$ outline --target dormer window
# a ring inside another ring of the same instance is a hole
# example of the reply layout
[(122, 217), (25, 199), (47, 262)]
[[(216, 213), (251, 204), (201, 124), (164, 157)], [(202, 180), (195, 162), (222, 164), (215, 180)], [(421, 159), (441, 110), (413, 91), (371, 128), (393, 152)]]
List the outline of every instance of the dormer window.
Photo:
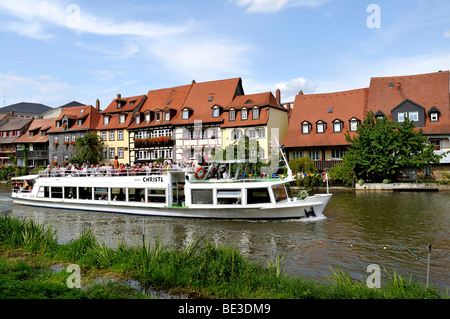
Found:
[(133, 106), (135, 102), (135, 101), (132, 101), (128, 103), (130, 104), (128, 105)]
[(150, 122), (150, 113), (146, 113), (145, 116), (145, 122), (148, 123)]
[(119, 110), (122, 106), (122, 102), (121, 101), (117, 101), (117, 107)]
[(119, 117), (119, 124), (124, 124), (125, 122), (126, 115), (124, 114), (120, 114)]
[(184, 120), (189, 118), (189, 110), (185, 109), (182, 111), (182, 119), (184, 119)]
[(441, 111), (434, 106), (428, 111), (429, 119), (430, 117), (430, 122), (439, 122), (440, 113)]
[(236, 117), (236, 111), (234, 109), (230, 109), (229, 112), (229, 121), (235, 121)]
[(350, 124), (350, 131), (354, 132), (357, 131), (358, 126), (360, 122), (358, 119), (354, 118), (353, 118), (349, 120)]
[(325, 132), (326, 128), (326, 123), (322, 121), (321, 122), (320, 120), (316, 122), (316, 132), (317, 134), (321, 134)]
[(166, 111), (164, 114), (165, 118), (164, 120), (166, 121), (170, 121), (170, 112)]
[(61, 122), (60, 121), (56, 121), (56, 128), (59, 128), (61, 126)]
[(311, 123), (310, 123), (306, 121), (302, 122), (301, 126), (302, 130), (302, 134), (310, 134), (311, 130)]
[(78, 119), (77, 124), (79, 126), (81, 126), (83, 123), (83, 119)]
[(161, 112), (156, 112), (155, 115), (155, 121), (161, 121)]
[(255, 107), (254, 109), (253, 107), (252, 114), (253, 120), (255, 120), (259, 119), (259, 108)]
[(343, 122), (337, 119), (334, 121), (333, 122), (333, 131), (334, 133), (338, 133), (342, 132), (343, 124)]
[(103, 125), (108, 125), (109, 123), (109, 116), (104, 116), (103, 119)]
[(135, 119), (135, 124), (140, 124), (140, 114), (138, 114), (140, 113), (136, 114)]
[(219, 117), (220, 113), (219, 107), (218, 106), (214, 106), (212, 110), (212, 116), (215, 118)]
[(248, 116), (248, 112), (246, 108), (243, 108), (241, 111), (241, 120), (247, 120)]

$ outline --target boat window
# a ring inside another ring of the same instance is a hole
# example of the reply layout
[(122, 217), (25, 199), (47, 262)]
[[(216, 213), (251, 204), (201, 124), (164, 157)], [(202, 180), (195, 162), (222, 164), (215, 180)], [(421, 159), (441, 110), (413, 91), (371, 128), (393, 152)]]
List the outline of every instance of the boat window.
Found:
[(247, 203), (250, 204), (254, 204), (271, 203), (269, 192), (267, 188), (251, 188), (247, 189)]
[(79, 187), (79, 199), (93, 200), (92, 199), (92, 187)]
[(213, 190), (211, 189), (193, 189), (191, 190), (192, 204), (213, 204)]
[(287, 194), (284, 185), (278, 185), (272, 187), (275, 199), (276, 202), (283, 201), (283, 200), (287, 200)]
[(128, 191), (128, 201), (143, 202), (145, 202), (146, 201), (145, 196), (145, 192), (144, 188), (129, 188)]
[(99, 200), (108, 200), (108, 188), (99, 187), (95, 187), (94, 190), (94, 199)]
[(126, 189), (124, 188), (111, 188), (111, 199), (114, 201), (125, 201), (126, 199)]
[(48, 198), (49, 196), (49, 187), (47, 186), (41, 186), (39, 189), (39, 191), (37, 195), (38, 198), (46, 198), (44, 197)]
[(233, 189), (235, 190), (229, 189), (225, 189), (227, 190), (217, 190), (217, 204), (224, 205), (230, 204), (233, 205), (240, 205), (241, 203), (241, 190), (239, 189)]
[(148, 189), (148, 202), (164, 203), (166, 202), (165, 193), (165, 189)]
[(63, 191), (62, 187), (56, 187), (52, 186), (51, 189), (51, 198), (63, 198)]
[(77, 188), (75, 187), (65, 187), (64, 190), (64, 198), (67, 199), (77, 199)]

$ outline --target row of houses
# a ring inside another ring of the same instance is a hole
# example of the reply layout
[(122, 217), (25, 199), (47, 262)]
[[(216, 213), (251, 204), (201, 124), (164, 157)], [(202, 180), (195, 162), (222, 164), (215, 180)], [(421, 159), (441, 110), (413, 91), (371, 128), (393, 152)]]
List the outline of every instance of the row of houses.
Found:
[[(267, 160), (274, 145), (273, 135), (284, 145), (289, 159), (307, 156), (313, 159), (318, 170), (326, 170), (338, 164), (349, 145), (345, 138), (345, 133), (354, 134), (368, 111), (372, 111), (376, 117), (387, 117), (399, 123), (409, 117), (436, 148), (436, 153), (450, 151), (450, 94), (449, 71), (407, 76), (371, 78), (370, 87), (341, 92), (321, 94), (304, 94), (300, 91), (292, 103), (282, 103), (279, 89), (274, 95), (270, 92), (245, 95), (241, 78), (236, 78), (198, 83), (194, 81), (188, 85), (152, 90), (140, 96), (123, 97), (119, 93), (102, 111), (98, 99), (94, 106), (77, 103), (45, 112), (42, 118), (19, 118), (9, 113), (0, 118), (0, 146), (10, 155), (15, 155), (20, 166), (27, 156), (27, 165), (42, 166), (48, 164), (63, 164), (74, 155), (75, 140), (88, 132), (96, 131), (103, 141), (105, 162), (112, 162), (116, 156), (124, 163), (149, 162), (162, 157), (177, 162), (205, 162), (215, 153), (244, 135), (261, 146), (252, 155)], [(448, 156), (441, 161), (441, 166), (427, 168), (427, 174), (433, 174), (441, 170), (450, 171), (450, 160)], [(13, 157), (0, 153), (3, 163), (7, 163)]]

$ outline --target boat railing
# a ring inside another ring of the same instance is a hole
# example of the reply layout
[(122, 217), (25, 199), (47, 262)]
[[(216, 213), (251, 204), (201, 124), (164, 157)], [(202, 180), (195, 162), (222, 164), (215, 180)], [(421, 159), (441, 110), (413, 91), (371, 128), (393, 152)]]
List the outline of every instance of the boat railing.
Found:
[(162, 175), (166, 175), (173, 172), (180, 172), (191, 173), (185, 169), (173, 168), (153, 168), (144, 170), (126, 169), (89, 169), (73, 170), (69, 170), (47, 169), (39, 172), (39, 178), (54, 177), (108, 177), (131, 176), (139, 176)]

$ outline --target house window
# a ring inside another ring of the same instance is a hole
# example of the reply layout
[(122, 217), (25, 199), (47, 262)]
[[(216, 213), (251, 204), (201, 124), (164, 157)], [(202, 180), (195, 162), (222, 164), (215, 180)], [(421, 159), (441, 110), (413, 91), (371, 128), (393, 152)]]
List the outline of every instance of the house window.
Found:
[(124, 124), (125, 122), (125, 116), (126, 118), (125, 114), (121, 114), (119, 117), (119, 124)]
[(338, 133), (342, 131), (342, 122), (337, 120), (338, 121), (333, 122), (333, 132)]
[(321, 122), (317, 122), (316, 125), (316, 133), (320, 134), (325, 132), (325, 123), (324, 123), (320, 121)]
[(252, 110), (252, 114), (253, 120), (259, 119), (259, 108), (255, 108)]
[(109, 158), (111, 159), (115, 158), (115, 148), (109, 148)]
[(351, 120), (350, 123), (350, 131), (356, 131), (358, 126), (358, 121), (356, 120)]
[(156, 112), (155, 115), (155, 121), (161, 121), (161, 113), (160, 112)]
[(308, 153), (308, 157), (309, 157), (313, 160), (320, 160), (321, 158), (321, 151), (319, 150), (309, 150)]
[(109, 133), (109, 139), (110, 141), (114, 141), (115, 139), (115, 132), (114, 130), (110, 130)]
[(106, 135), (107, 137), (106, 131), (101, 131), (101, 139), (102, 141), (106, 141), (107, 139)]
[(83, 123), (83, 119), (78, 119), (78, 126), (81, 126)]
[(122, 105), (121, 101), (117, 101), (117, 107), (119, 110), (122, 106)]
[(429, 142), (430, 144), (435, 146), (435, 150), (440, 150), (441, 148), (441, 140), (439, 139), (429, 139)]
[(109, 123), (109, 116), (104, 116), (103, 119), (103, 125), (108, 125)]
[(311, 127), (310, 123), (306, 122), (303, 122), (302, 125), (302, 134), (308, 134), (310, 133), (310, 129)]
[(406, 117), (407, 119), (407, 112), (399, 112), (398, 115), (398, 122), (404, 122), (405, 120)]
[(76, 139), (76, 136), (77, 135), (73, 134), (71, 139), (74, 143)]
[(118, 130), (117, 133), (117, 140), (123, 140), (124, 138), (123, 134), (123, 130)]
[(213, 96), (209, 96), (208, 101), (209, 102), (211, 102), (213, 100)]
[(344, 151), (340, 149), (332, 149), (331, 152), (331, 158), (334, 159), (341, 159), (344, 153)]
[(229, 113), (229, 120), (231, 121), (235, 121), (235, 110), (230, 110)]
[(415, 112), (409, 112), (408, 117), (411, 121), (417, 121), (419, 120), (419, 116), (418, 111), (413, 111)]
[(430, 120), (431, 122), (435, 122), (439, 121), (439, 113), (431, 113), (430, 116)]
[(258, 131), (258, 138), (265, 138), (265, 128), (259, 128)]
[(136, 115), (135, 120), (135, 124), (140, 124), (140, 115), (138, 115), (140, 114)]
[(214, 107), (212, 113), (213, 111), (212, 116), (216, 118), (219, 117), (219, 109), (218, 107)]
[(150, 113), (146, 113), (145, 116), (145, 122), (148, 123), (150, 122)]
[(295, 150), (290, 152), (291, 156), (291, 159), (299, 158), (303, 157), (303, 151), (301, 150)]
[(65, 135), (64, 140), (65, 142), (69, 142), (69, 135)]
[(247, 136), (252, 139), (256, 138), (256, 130), (252, 128), (251, 128), (247, 130), (246, 133)]
[(165, 121), (169, 121), (170, 119), (170, 112), (165, 112)]
[(247, 109), (242, 109), (241, 112), (241, 119), (243, 120), (247, 120), (247, 118), (248, 114)]
[(120, 158), (124, 158), (124, 148), (120, 147), (119, 149), (118, 147), (118, 157)]
[(188, 119), (189, 115), (189, 110), (183, 110), (182, 115), (182, 119)]

